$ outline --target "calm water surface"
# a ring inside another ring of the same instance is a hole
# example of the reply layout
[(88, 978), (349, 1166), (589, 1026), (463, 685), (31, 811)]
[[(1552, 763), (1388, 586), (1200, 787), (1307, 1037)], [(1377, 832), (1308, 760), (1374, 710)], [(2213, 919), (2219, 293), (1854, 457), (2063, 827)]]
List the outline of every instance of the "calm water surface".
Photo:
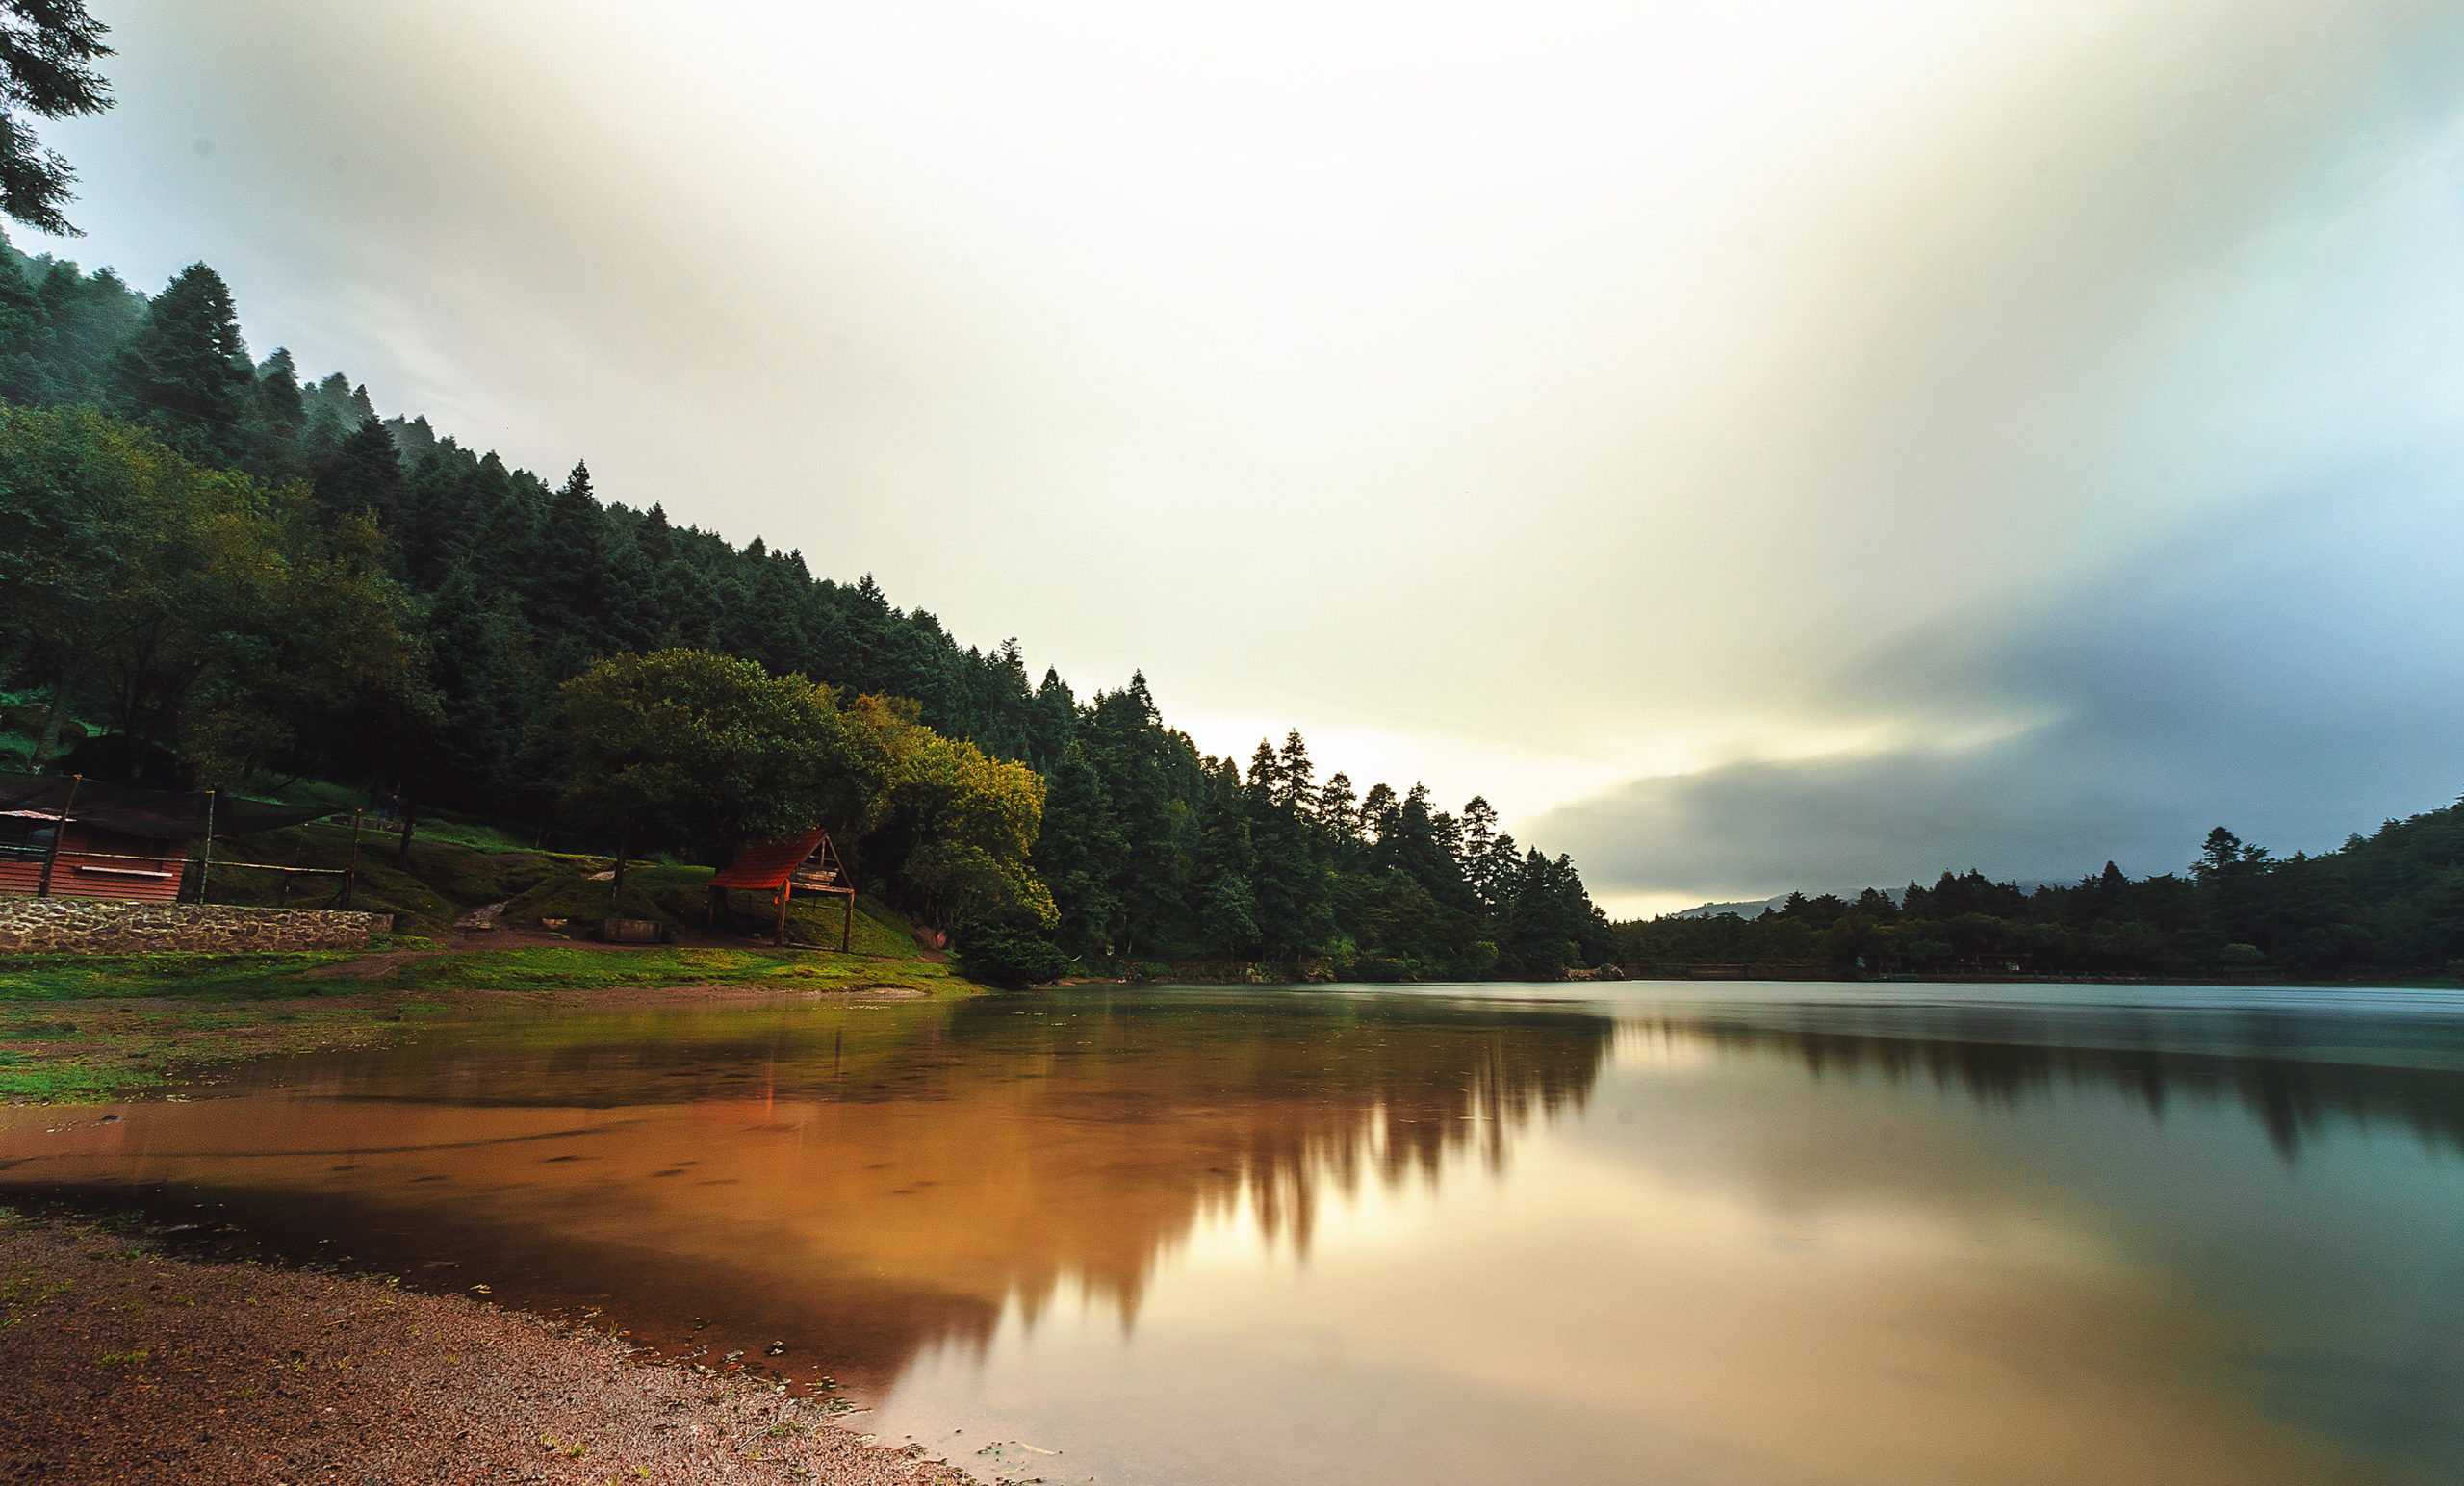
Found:
[(1117, 1482), (2250, 1483), (2464, 1481), (2464, 998), (2445, 991), (1653, 985), (1385, 989), (1100, 989), (950, 1003), (819, 1004), (515, 1018), (440, 1029), (389, 1052), (254, 1065), (193, 1102), (0, 1114), (0, 1201), (64, 1193), (185, 1216), (223, 1242), (342, 1260), (537, 1308), (596, 1306), (644, 1343), (717, 1364), (731, 1351), (837, 1384), (867, 1408), (848, 1422), (893, 1441), (911, 1435), (989, 1479)]

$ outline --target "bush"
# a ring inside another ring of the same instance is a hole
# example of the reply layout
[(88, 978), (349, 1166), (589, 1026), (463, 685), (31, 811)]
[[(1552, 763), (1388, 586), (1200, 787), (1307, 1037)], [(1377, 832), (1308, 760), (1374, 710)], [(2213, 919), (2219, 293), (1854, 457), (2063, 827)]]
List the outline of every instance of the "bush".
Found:
[(958, 964), (970, 977), (995, 986), (1019, 986), (1054, 982), (1068, 972), (1073, 961), (1040, 935), (1024, 930), (1000, 928), (980, 930), (963, 937), (957, 952)]

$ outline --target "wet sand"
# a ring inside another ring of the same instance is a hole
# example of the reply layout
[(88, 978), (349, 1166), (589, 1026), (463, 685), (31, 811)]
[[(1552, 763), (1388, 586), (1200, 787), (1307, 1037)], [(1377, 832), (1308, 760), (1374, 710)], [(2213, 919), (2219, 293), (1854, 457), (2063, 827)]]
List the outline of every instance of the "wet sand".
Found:
[(910, 1446), (898, 1450), (830, 1423), (826, 1403), (789, 1396), (770, 1380), (637, 1361), (621, 1339), (498, 1308), (477, 1297), (416, 1294), (382, 1281), (268, 1265), (201, 1263), (169, 1255), (145, 1239), (95, 1225), (0, 1217), (0, 1481), (157, 1486), (339, 1482), (358, 1486), (480, 1482), (846, 1483), (850, 1486), (947, 1486), (968, 1478)]

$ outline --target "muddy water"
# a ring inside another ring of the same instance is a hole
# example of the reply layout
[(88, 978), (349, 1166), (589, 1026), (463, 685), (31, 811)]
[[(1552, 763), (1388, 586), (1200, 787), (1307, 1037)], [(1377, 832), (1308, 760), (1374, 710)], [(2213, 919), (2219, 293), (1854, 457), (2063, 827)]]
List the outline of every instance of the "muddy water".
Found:
[(410, 1283), (596, 1318), (671, 1354), (769, 1367), (849, 1395), (860, 1428), (918, 1439), (991, 1479), (1114, 1482), (2248, 1483), (2464, 1480), (2464, 999), (2445, 992), (1646, 985), (1368, 990), (1097, 990), (953, 1003), (818, 1004), (512, 1018), (443, 1029), (383, 1054), (254, 1065), (189, 1102), (0, 1114), (0, 1202), (63, 1194), (187, 1219), (197, 1243), (407, 1274)]

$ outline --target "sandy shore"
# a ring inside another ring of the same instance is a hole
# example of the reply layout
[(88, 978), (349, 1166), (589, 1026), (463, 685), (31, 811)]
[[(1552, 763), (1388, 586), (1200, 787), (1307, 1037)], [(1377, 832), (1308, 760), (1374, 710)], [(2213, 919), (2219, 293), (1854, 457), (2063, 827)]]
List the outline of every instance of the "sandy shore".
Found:
[(0, 1217), (0, 1482), (206, 1486), (505, 1482), (847, 1483), (851, 1486), (944, 1486), (968, 1479), (957, 1471), (829, 1424), (823, 1405), (788, 1396), (767, 1382), (637, 1362), (622, 1341), (455, 1296), (414, 1294), (380, 1281), (262, 1265), (195, 1263), (103, 1226)]

